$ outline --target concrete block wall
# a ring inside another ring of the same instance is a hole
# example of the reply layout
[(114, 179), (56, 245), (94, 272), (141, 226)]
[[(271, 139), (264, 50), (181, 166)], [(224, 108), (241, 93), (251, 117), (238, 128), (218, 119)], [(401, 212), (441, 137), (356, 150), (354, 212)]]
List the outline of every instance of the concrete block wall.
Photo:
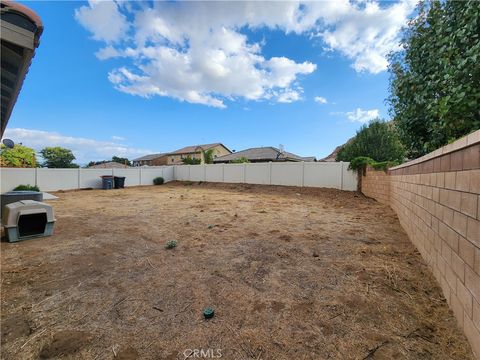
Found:
[(390, 169), (388, 173), (368, 169), (362, 180), (362, 193), (390, 206), (397, 213), (400, 223), (431, 269), (459, 323), (469, 341), (476, 357), (480, 359), (480, 130), (423, 157)]

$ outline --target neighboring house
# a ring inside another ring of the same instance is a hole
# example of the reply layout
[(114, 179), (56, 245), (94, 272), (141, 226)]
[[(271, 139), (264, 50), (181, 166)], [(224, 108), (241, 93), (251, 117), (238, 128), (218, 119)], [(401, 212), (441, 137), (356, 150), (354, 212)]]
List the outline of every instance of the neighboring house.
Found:
[(167, 153), (160, 153), (158, 154), (154, 154), (146, 155), (142, 157), (131, 160), (134, 167), (139, 166), (157, 166), (166, 165), (167, 163)]
[(237, 160), (241, 158), (245, 158), (252, 162), (302, 162), (300, 161), (311, 162), (316, 161), (316, 157), (302, 157), (298, 155), (284, 151), (274, 147), (258, 147), (256, 148), (251, 148), (233, 153), (214, 159), (214, 163), (228, 163)]
[(213, 149), (213, 157), (215, 158), (232, 153), (227, 147), (220, 143), (214, 143), (212, 144), (204, 144), (189, 146), (185, 147), (169, 153), (153, 154), (144, 156), (133, 160), (133, 166), (148, 166), (171, 165), (176, 165), (183, 164), (183, 159), (189, 157), (193, 159), (200, 159), (203, 163), (203, 152), (208, 150)]
[(107, 162), (99, 164), (90, 166), (89, 165), (88, 169), (95, 169), (112, 168), (130, 168), (130, 166), (116, 162)]
[(220, 143), (215, 143), (211, 144), (204, 144), (189, 146), (179, 149), (173, 152), (167, 154), (167, 163), (170, 165), (183, 164), (183, 159), (189, 157), (193, 159), (200, 159), (203, 163), (203, 152), (208, 150), (213, 149), (213, 155), (214, 159), (232, 153), (227, 147)]

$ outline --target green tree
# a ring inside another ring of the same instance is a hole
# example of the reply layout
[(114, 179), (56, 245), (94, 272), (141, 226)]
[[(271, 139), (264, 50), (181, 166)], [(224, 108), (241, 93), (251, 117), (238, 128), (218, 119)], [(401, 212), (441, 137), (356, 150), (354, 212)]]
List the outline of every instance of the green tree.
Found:
[(464, 1), (433, 1), (419, 3), (417, 17), (410, 21), (404, 33), (401, 43), (403, 50), (390, 56), (390, 95), (388, 99), (391, 114), (399, 130), (401, 139), (407, 150), (409, 157), (417, 157), (434, 150), (460, 137), (480, 128), (480, 41), (479, 37), (480, 19), (480, 2), (474, 0)]
[(240, 157), (240, 158), (235, 159), (229, 162), (234, 163), (249, 163), (251, 162), (247, 159), (249, 158), (244, 157)]
[(7, 167), (37, 167), (36, 155), (34, 149), (21, 145), (15, 145), (12, 149), (6, 148), (2, 143), (0, 157), (1, 161), (1, 165)]
[(403, 162), (405, 155), (405, 150), (401, 143), (396, 129), (392, 122), (386, 122), (378, 119), (371, 121), (368, 125), (364, 125), (357, 131), (356, 136), (341, 148), (336, 157), (336, 161), (350, 161), (355, 158), (360, 157), (368, 157), (378, 162), (390, 161), (397, 162)]
[(201, 161), (200, 159), (192, 158), (189, 156), (186, 157), (182, 159), (183, 164), (192, 165), (196, 165), (201, 163)]
[(113, 156), (111, 160), (112, 162), (116, 162), (121, 164), (123, 165), (127, 164), (125, 165), (131, 166), (131, 163), (129, 159), (128, 158)]
[(213, 164), (214, 154), (214, 149), (207, 149), (209, 150), (202, 151), (203, 155), (204, 163), (207, 164)]
[(75, 156), (73, 154), (71, 150), (65, 148), (59, 147), (44, 147), (40, 152), (44, 160), (42, 166), (50, 168), (75, 168), (80, 167), (72, 162), (75, 160)]

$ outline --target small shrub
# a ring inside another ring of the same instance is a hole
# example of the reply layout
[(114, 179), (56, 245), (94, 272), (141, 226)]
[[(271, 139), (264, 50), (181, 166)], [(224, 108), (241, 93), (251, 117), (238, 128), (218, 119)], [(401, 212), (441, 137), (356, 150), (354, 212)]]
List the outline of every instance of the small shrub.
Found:
[(376, 170), (380, 170), (387, 171), (388, 169), (389, 168), (400, 164), (396, 161), (385, 161), (383, 162), (375, 162), (371, 164), (370, 165)]
[(362, 170), (364, 173), (367, 166), (370, 166), (376, 170), (381, 170), (386, 171), (391, 167), (398, 165), (400, 163), (397, 161), (388, 161), (378, 162), (368, 157), (365, 157), (361, 156), (363, 157), (357, 157), (351, 160), (349, 167), (349, 169), (356, 170)]
[(230, 162), (232, 163), (250, 163), (249, 159), (245, 157), (241, 157), (236, 159), (235, 159)]
[(155, 185), (160, 185), (164, 184), (164, 178), (162, 177), (157, 177), (153, 179), (154, 186)]
[(177, 241), (175, 240), (171, 240), (167, 242), (165, 246), (167, 250), (168, 249), (172, 249), (176, 247), (177, 245)]
[(367, 165), (370, 165), (374, 163), (375, 161), (369, 157), (359, 156), (361, 157), (356, 157), (351, 160), (349, 165), (349, 169), (354, 170), (365, 169)]
[(26, 185), (19, 185), (12, 190), (15, 191), (34, 191), (39, 192), (40, 190), (38, 186), (33, 186), (28, 184)]

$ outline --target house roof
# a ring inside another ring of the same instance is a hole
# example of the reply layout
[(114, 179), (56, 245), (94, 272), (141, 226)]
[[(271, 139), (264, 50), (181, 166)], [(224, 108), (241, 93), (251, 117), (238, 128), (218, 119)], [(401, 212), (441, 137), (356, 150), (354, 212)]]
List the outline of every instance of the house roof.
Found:
[(132, 160), (133, 161), (146, 161), (151, 160), (162, 157), (166, 155), (174, 155), (196, 153), (200, 152), (202, 150), (204, 151), (217, 146), (222, 146), (229, 151), (230, 151), (226, 146), (221, 143), (212, 143), (210, 144), (203, 144), (188, 146), (182, 148), (174, 151), (173, 152), (153, 154), (146, 155)]
[(116, 162), (107, 162), (95, 165), (94, 165), (87, 167), (90, 169), (95, 169), (112, 168), (129, 168), (130, 166), (126, 165)]
[(140, 157), (132, 160), (133, 161), (142, 161), (151, 160), (162, 157), (168, 154), (166, 153), (158, 153), (156, 154), (151, 154)]
[(303, 157), (289, 152), (285, 152), (281, 153), (280, 149), (273, 147), (257, 147), (255, 148), (251, 148), (240, 151), (230, 154), (215, 158), (213, 162), (227, 162), (235, 160), (244, 157), (251, 161), (315, 161), (315, 157)]
[(182, 154), (195, 153), (204, 150), (204, 151), (214, 147), (219, 146), (219, 145), (224, 147), (228, 150), (222, 143), (213, 143), (209, 144), (202, 144), (190, 146), (187, 146), (183, 148), (177, 150), (170, 153), (168, 154)]
[(10, 1), (2, 0), (0, 9), (1, 25), (0, 35), (1, 41), (1, 81), (2, 93), (0, 107), (0, 137), (3, 135), (21, 89), (32, 60), (35, 54), (35, 50), (39, 44), (39, 40), (44, 28), (41, 20), (35, 12), (23, 5)]

